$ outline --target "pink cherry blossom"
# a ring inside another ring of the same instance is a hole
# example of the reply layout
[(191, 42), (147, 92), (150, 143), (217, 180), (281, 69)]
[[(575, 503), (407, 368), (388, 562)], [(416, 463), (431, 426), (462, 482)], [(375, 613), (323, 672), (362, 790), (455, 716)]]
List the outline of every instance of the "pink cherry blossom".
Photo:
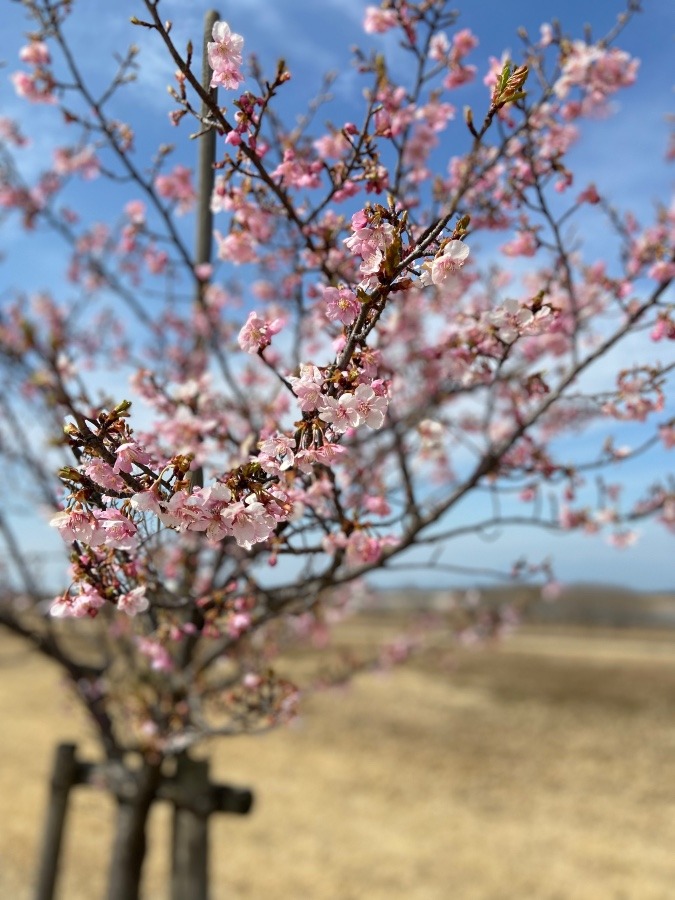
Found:
[(379, 33), (384, 33), (397, 25), (397, 13), (393, 10), (386, 10), (373, 6), (368, 6), (365, 12), (365, 16), (363, 26), (365, 32), (370, 34)]
[(134, 617), (138, 614), (146, 611), (149, 607), (149, 601), (145, 595), (146, 591), (145, 585), (141, 585), (120, 596), (117, 601), (117, 608), (125, 613), (130, 617)]
[(56, 104), (56, 97), (54, 93), (54, 83), (51, 77), (47, 73), (42, 70), (38, 70), (35, 74), (31, 74), (21, 71), (14, 72), (10, 77), (17, 95), (34, 103)]
[(364, 211), (360, 211), (352, 217), (352, 225), (353, 235), (344, 241), (345, 245), (354, 253), (362, 256), (361, 272), (367, 275), (377, 273), (381, 267), (386, 249), (393, 243), (395, 236), (393, 225), (388, 222), (372, 223)]
[(213, 41), (207, 43), (207, 52), (209, 64), (213, 71), (210, 87), (222, 86), (227, 89), (236, 89), (244, 79), (240, 69), (242, 62), (242, 52), (244, 41), (242, 36), (232, 31), (227, 22), (219, 21), (214, 24), (212, 32)]
[(297, 453), (295, 458), (299, 468), (306, 473), (311, 473), (313, 465), (318, 464), (329, 467), (333, 466), (339, 457), (346, 453), (345, 448), (339, 444), (333, 443), (324, 443), (321, 447), (309, 448), (302, 450)]
[(285, 471), (292, 467), (294, 463), (294, 441), (289, 437), (278, 432), (273, 436), (268, 438), (260, 444), (260, 452), (259, 459), (261, 464), (265, 470), (270, 472)]
[(96, 589), (87, 583), (79, 585), (79, 592), (73, 595), (66, 593), (57, 598), (50, 607), (50, 614), (55, 617), (62, 618), (82, 618), (87, 617), (94, 618), (97, 614), (99, 609), (105, 604), (105, 600)]
[(355, 567), (364, 564), (371, 564), (377, 562), (380, 558), (385, 547), (396, 542), (389, 538), (384, 538), (371, 536), (362, 531), (357, 530), (352, 533), (347, 540), (346, 545), (346, 557), (348, 565)]
[(447, 63), (449, 54), (451, 49), (451, 45), (447, 35), (443, 32), (438, 32), (431, 37), (429, 48), (429, 56), (433, 61), (441, 63)]
[(93, 146), (87, 145), (78, 149), (67, 147), (56, 148), (54, 152), (54, 171), (62, 175), (78, 173), (87, 180), (91, 180), (99, 175), (100, 169), (100, 163)]
[(103, 541), (108, 547), (124, 550), (133, 550), (137, 544), (137, 529), (134, 523), (117, 509), (111, 508), (100, 513), (97, 518), (104, 535)]
[(192, 529), (202, 530), (201, 523), (204, 518), (203, 501), (197, 490), (192, 494), (182, 491), (178, 491), (171, 497), (169, 501), (162, 504), (158, 513), (159, 519), (166, 525), (182, 532)]
[(580, 88), (584, 97), (578, 111), (587, 114), (603, 107), (607, 97), (616, 92), (619, 88), (629, 86), (635, 82), (639, 65), (639, 61), (630, 57), (628, 53), (615, 47), (610, 48), (587, 44), (582, 41), (573, 41), (566, 56), (561, 75), (554, 87), (556, 95), (560, 98), (566, 98), (572, 88)]
[(663, 260), (659, 260), (650, 267), (647, 273), (650, 278), (660, 282), (668, 282), (675, 279), (675, 262)]
[(252, 621), (251, 613), (245, 612), (235, 612), (227, 619), (226, 629), (227, 633), (233, 638), (238, 638), (243, 634), (250, 629)]
[(298, 157), (294, 151), (289, 149), (285, 151), (282, 163), (271, 173), (272, 177), (278, 179), (288, 186), (309, 189), (316, 188), (321, 185), (321, 174), (324, 164), (319, 160), (305, 160)]
[(530, 231), (521, 231), (513, 239), (501, 247), (502, 252), (507, 256), (513, 257), (518, 256), (531, 257), (536, 253), (537, 245), (536, 235)]
[(155, 489), (152, 488), (142, 492), (134, 494), (130, 499), (132, 505), (140, 511), (146, 512), (147, 511), (155, 513), (157, 516), (162, 510), (159, 495)]
[(338, 159), (342, 157), (352, 145), (342, 132), (336, 132), (325, 135), (315, 140), (313, 145), (319, 157), (323, 159), (333, 158)]
[(217, 244), (217, 254), (219, 259), (227, 260), (237, 265), (253, 262), (257, 259), (258, 250), (254, 236), (247, 231), (233, 231), (226, 236), (222, 236), (220, 232), (216, 230), (214, 234)]
[(137, 226), (144, 225), (146, 218), (146, 205), (140, 200), (132, 200), (127, 203), (124, 208), (125, 213), (133, 225)]
[(451, 67), (443, 82), (443, 86), (448, 90), (460, 87), (474, 80), (478, 69), (472, 65), (463, 65), (457, 64)]
[(152, 459), (148, 453), (135, 441), (131, 441), (123, 444), (118, 447), (115, 452), (117, 458), (113, 468), (114, 473), (124, 472), (128, 474), (132, 472), (134, 465), (147, 466), (152, 464)]
[(126, 487), (124, 480), (117, 474), (113, 471), (113, 467), (103, 460), (99, 459), (94, 459), (84, 470), (85, 474), (93, 481), (100, 486), (117, 492), (124, 491)]
[(452, 41), (454, 51), (460, 56), (466, 55), (478, 47), (479, 41), (477, 37), (472, 33), (470, 29), (466, 28), (454, 33)]
[(269, 321), (261, 318), (254, 310), (249, 315), (245, 324), (239, 333), (238, 340), (240, 347), (248, 353), (256, 354), (265, 349), (271, 342), (272, 336), (280, 331), (284, 324), (284, 319), (278, 318)]
[(323, 396), (320, 401), (319, 409), (321, 417), (324, 421), (331, 424), (333, 429), (337, 433), (343, 433), (349, 428), (358, 426), (360, 419), (359, 413), (356, 407), (357, 402), (351, 392), (345, 392), (338, 398), (330, 396)]
[(178, 214), (184, 214), (193, 208), (196, 198), (196, 193), (192, 181), (192, 171), (187, 167), (179, 164), (174, 167), (170, 173), (158, 175), (155, 181), (156, 190), (161, 197), (174, 201), (177, 205)]
[(9, 118), (4, 116), (0, 116), (0, 138), (8, 144), (17, 147), (25, 147), (29, 143), (28, 139), (24, 136), (16, 122)]
[(63, 540), (67, 543), (79, 541), (95, 547), (105, 539), (105, 534), (101, 527), (97, 518), (93, 513), (76, 506), (70, 510), (60, 512), (53, 516), (49, 524), (57, 528)]
[(339, 288), (331, 287), (326, 287), (323, 292), (323, 299), (326, 304), (326, 316), (332, 320), (338, 320), (346, 325), (352, 324), (358, 315), (361, 305), (353, 292), (344, 287)]
[(173, 659), (165, 646), (158, 641), (145, 637), (140, 637), (137, 641), (137, 646), (140, 652), (149, 660), (151, 669), (156, 671), (169, 672), (173, 671), (175, 667)]
[(240, 65), (242, 61), (242, 51), (244, 40), (242, 36), (231, 31), (229, 24), (224, 21), (217, 21), (214, 25), (212, 31), (213, 42), (207, 43), (207, 52), (211, 68), (216, 72), (233, 64)]
[(424, 286), (433, 284), (437, 286), (444, 284), (448, 278), (462, 267), (469, 255), (469, 247), (464, 243), (458, 240), (451, 240), (445, 246), (442, 252), (431, 261), (426, 261), (422, 266), (421, 281)]
[(675, 340), (675, 322), (668, 313), (663, 313), (658, 317), (650, 334), (652, 341), (659, 341), (664, 338), (672, 340)]
[(248, 550), (256, 543), (264, 542), (273, 532), (276, 526), (275, 520), (267, 511), (264, 505), (256, 500), (254, 496), (250, 495), (245, 502), (239, 501), (224, 509), (221, 514), (223, 519), (229, 526), (238, 544)]
[(637, 531), (625, 529), (627, 530), (619, 530), (615, 531), (608, 536), (608, 542), (613, 546), (622, 549), (634, 545), (640, 537)]
[(50, 50), (45, 42), (37, 40), (31, 40), (30, 43), (20, 49), (19, 56), (22, 62), (32, 65), (39, 66), (48, 65), (51, 61)]
[(386, 397), (376, 394), (372, 386), (365, 384), (360, 384), (354, 392), (353, 399), (354, 407), (358, 416), (358, 424), (365, 423), (369, 428), (378, 429), (383, 425), (388, 403)]
[(322, 398), (323, 375), (317, 367), (312, 365), (302, 365), (300, 368), (300, 377), (290, 376), (288, 379), (293, 387), (294, 392), (300, 401), (300, 409), (305, 412), (310, 412), (318, 408)]
[(364, 498), (364, 507), (370, 512), (375, 515), (382, 516), (388, 516), (391, 512), (391, 508), (385, 497), (375, 496), (368, 496)]

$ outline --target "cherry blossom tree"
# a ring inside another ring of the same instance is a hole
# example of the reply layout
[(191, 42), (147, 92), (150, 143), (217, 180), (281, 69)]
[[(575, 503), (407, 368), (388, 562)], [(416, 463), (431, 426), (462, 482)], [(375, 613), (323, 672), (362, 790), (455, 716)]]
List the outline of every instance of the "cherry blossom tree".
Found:
[[(330, 114), (328, 78), (305, 115), (289, 125), (283, 100), (293, 89), (292, 68), (282, 61), (268, 74), (229, 23), (213, 18), (204, 80), (195, 44), (179, 44), (158, 0), (137, 0), (137, 43), (169, 55), (175, 68), (165, 135), (149, 160), (136, 149), (144, 122), (120, 118), (144, 55), (136, 44), (120, 55), (113, 80), (104, 84), (81, 66), (67, 26), (79, 7), (70, 0), (23, 0), (31, 29), (12, 80), (16, 93), (61, 124), (48, 167), (25, 174), (32, 119), (0, 119), (0, 207), (34, 239), (58, 245), (68, 258), (62, 300), (51, 291), (8, 298), (0, 315), (2, 451), (22, 503), (47, 505), (70, 556), (69, 584), (47, 603), (8, 511), (0, 511), (0, 529), (21, 585), (0, 606), (0, 619), (62, 664), (97, 725), (108, 758), (122, 764), (129, 751), (141, 756), (147, 794), (165, 759), (185, 752), (204, 737), (267, 729), (295, 715), (298, 687), (273, 672), (273, 659), (289, 641), (310, 639), (323, 646), (328, 627), (351, 607), (371, 572), (424, 565), (442, 572), (463, 571), (451, 548), (456, 537), (519, 526), (607, 533), (618, 546), (632, 542), (635, 523), (651, 516), (672, 530), (675, 514), (673, 483), (648, 471), (639, 500), (622, 495), (620, 464), (675, 441), (675, 421), (666, 401), (673, 363), (661, 360), (675, 333), (670, 285), (675, 274), (675, 208), (663, 204), (646, 223), (575, 177), (567, 158), (587, 120), (603, 112), (638, 77), (638, 63), (617, 44), (639, 5), (633, 0), (601, 39), (568, 35), (556, 21), (534, 36), (521, 31), (519, 51), (485, 63), (477, 56), (478, 41), (443, 0), (390, 0), (363, 8), (367, 50), (354, 51), (361, 93), (350, 119), (317, 124), (319, 110)], [(513, 613), (468, 604), (457, 611), (457, 629), (466, 635), (492, 634)], [(105, 217), (73, 208), (73, 184), (106, 185)], [(521, 557), (504, 576), (553, 584), (551, 562)], [(482, 107), (457, 109), (452, 95), (470, 81), (484, 79)], [(603, 258), (587, 258), (579, 238), (591, 222), (607, 236)], [(404, 638), (361, 665), (388, 664), (406, 657), (412, 643)], [(109, 896), (133, 898), (138, 891), (142, 850), (133, 874)], [(642, 440), (629, 449), (619, 443), (623, 423), (643, 423)], [(611, 360), (612, 377), (599, 387), (592, 374), (601, 360)], [(191, 163), (192, 150), (202, 158), (198, 184)], [(149, 807), (138, 804), (140, 834)], [(394, 68), (383, 47), (400, 56)]]

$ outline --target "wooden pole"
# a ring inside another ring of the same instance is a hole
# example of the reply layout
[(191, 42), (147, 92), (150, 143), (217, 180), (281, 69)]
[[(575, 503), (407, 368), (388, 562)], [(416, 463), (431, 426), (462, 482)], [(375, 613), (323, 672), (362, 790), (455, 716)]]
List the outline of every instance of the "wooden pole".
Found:
[(250, 790), (229, 785), (210, 783), (208, 762), (191, 759), (186, 753), (177, 758), (175, 774), (162, 776), (159, 766), (144, 763), (139, 770), (128, 770), (118, 764), (82, 762), (76, 758), (76, 747), (72, 743), (57, 746), (54, 762), (44, 836), (39, 863), (35, 900), (54, 900), (70, 790), (77, 785), (105, 785), (118, 799), (117, 827), (111, 862), (111, 875), (108, 887), (108, 900), (132, 900), (138, 896), (142, 864), (145, 851), (145, 825), (150, 808), (155, 801), (170, 802), (174, 809), (172, 844), (172, 900), (208, 900), (208, 819), (213, 814), (247, 815), (253, 806), (253, 795)]
[[(196, 232), (195, 260), (197, 264), (210, 262), (212, 253), (213, 215), (211, 211), (211, 200), (215, 179), (214, 165), (216, 145), (216, 129), (210, 129), (198, 138), (198, 206)], [(202, 85), (205, 91), (210, 92), (212, 97), (216, 97), (217, 89), (210, 89), (211, 74), (206, 47), (211, 37), (213, 27), (219, 17), (218, 11), (210, 10), (205, 14), (202, 66)], [(206, 117), (209, 111), (206, 105), (202, 104), (202, 117)]]
[(36, 900), (53, 900), (58, 872), (59, 857), (65, 825), (70, 790), (76, 782), (77, 776), (76, 745), (71, 744), (60, 744), (56, 751), (51, 781), (49, 803), (38, 872), (36, 891), (35, 896)]
[[(186, 753), (177, 758), (176, 783), (189, 799), (189, 805), (174, 802), (172, 845), (172, 873), (171, 900), (208, 900), (208, 817), (212, 809), (207, 761), (192, 760)], [(212, 128), (199, 138), (198, 163), (198, 198), (195, 246), (195, 264), (210, 264), (212, 253), (213, 216), (211, 210), (211, 199), (215, 178), (214, 167), (216, 144), (216, 131)], [(213, 27), (219, 17), (218, 11), (210, 10), (205, 14), (202, 53), (202, 87), (215, 98), (218, 91), (210, 88), (211, 74), (207, 51), (207, 43), (211, 38)], [(201, 467), (192, 473), (193, 485), (203, 485), (203, 471)], [(197, 288), (196, 306), (202, 306), (204, 285), (200, 278)], [(206, 117), (209, 111), (205, 103), (201, 106), (202, 119)]]
[[(210, 264), (212, 256), (213, 234), (213, 214), (211, 210), (211, 201), (215, 180), (214, 166), (216, 147), (216, 130), (212, 128), (201, 134), (198, 140), (198, 172), (195, 247), (195, 265)], [(217, 100), (217, 88), (210, 88), (211, 75), (212, 71), (208, 61), (207, 44), (211, 37), (214, 24), (220, 17), (216, 10), (210, 10), (205, 14), (202, 59), (202, 88)], [(195, 290), (195, 311), (203, 309), (205, 282), (199, 277)], [(200, 467), (189, 474), (193, 487), (203, 487), (203, 469)], [(204, 337), (199, 333), (195, 343), (195, 352), (203, 351)], [(202, 102), (201, 109), (202, 120), (208, 116), (209, 110), (206, 104)]]
[(209, 782), (209, 768), (207, 760), (193, 760), (186, 753), (177, 758), (176, 784), (187, 805), (174, 805), (173, 830), (171, 900), (208, 900), (208, 819), (213, 807), (211, 799), (211, 786)]

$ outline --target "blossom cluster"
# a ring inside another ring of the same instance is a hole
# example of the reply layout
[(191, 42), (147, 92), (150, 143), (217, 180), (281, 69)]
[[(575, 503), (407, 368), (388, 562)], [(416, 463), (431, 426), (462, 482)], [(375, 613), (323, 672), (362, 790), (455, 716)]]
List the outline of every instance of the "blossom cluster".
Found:
[[(558, 440), (567, 433), (640, 422), (653, 428), (644, 449), (675, 447), (668, 391), (672, 365), (658, 360), (675, 336), (673, 305), (666, 292), (675, 274), (675, 206), (664, 203), (646, 224), (614, 207), (597, 183), (576, 184), (571, 151), (584, 123), (636, 79), (638, 62), (608, 42), (574, 41), (555, 23), (533, 42), (524, 35), (522, 59), (498, 56), (485, 63), (472, 108), (460, 115), (456, 91), (478, 76), (478, 66), (469, 61), (479, 42), (443, 0), (386, 0), (366, 7), (364, 29), (376, 51), (355, 54), (364, 108), (318, 126), (320, 116), (285, 124), (279, 100), (291, 76), (282, 62), (270, 79), (252, 57), (253, 87), (223, 105), (219, 90), (238, 91), (244, 81), (243, 37), (222, 20), (213, 25), (205, 86), (159, 17), (141, 24), (170, 49), (177, 68), (170, 121), (194, 120), (196, 131), (214, 130), (212, 213), (214, 253), (192, 252), (183, 215), (207, 222), (188, 160), (163, 146), (145, 169), (131, 153), (135, 128), (108, 116), (112, 103), (75, 102), (79, 75), (50, 55), (60, 42), (37, 32), (20, 56), (27, 70), (13, 79), (25, 99), (54, 106), (68, 122), (71, 143), (48, 154), (49, 170), (30, 180), (0, 157), (0, 207), (66, 240), (68, 277), (87, 300), (73, 309), (46, 294), (7, 303), (0, 317), (0, 362), (20, 378), (21, 392), (3, 398), (0, 446), (38, 466), (13, 404), (35, 404), (38, 425), (61, 413), (67, 418), (62, 448), (73, 452), (60, 474), (66, 493), (52, 522), (70, 549), (71, 587), (50, 605), (53, 616), (103, 619), (101, 609), (116, 610), (114, 636), (157, 692), (156, 702), (139, 689), (135, 733), (160, 753), (187, 740), (210, 703), (242, 729), (254, 719), (276, 722), (292, 711), (296, 692), (268, 672), (270, 660), (291, 632), (323, 642), (335, 608), (348, 603), (355, 578), (434, 544), (465, 531), (497, 530), (510, 516), (552, 529), (609, 530), (613, 544), (627, 546), (639, 532), (633, 521), (649, 516), (673, 528), (675, 503), (669, 484), (655, 484), (640, 503), (619, 505), (619, 492), (605, 485), (596, 504), (586, 501), (585, 473), (633, 458), (622, 438), (603, 443)], [(81, 219), (68, 203), (75, 176), (101, 183), (113, 176), (126, 192), (110, 221)], [(119, 365), (131, 374), (131, 390), (145, 406), (141, 414), (96, 398), (97, 375)], [(653, 351), (647, 365), (629, 362), (603, 392), (590, 382), (595, 360), (639, 345), (641, 333)], [(596, 259), (576, 243), (599, 221), (616, 244), (615, 259)], [(20, 129), (2, 117), (0, 139), (10, 158), (27, 143)], [(512, 577), (552, 578), (549, 565), (517, 561)], [(484, 489), (493, 499), (491, 519), (474, 518), (470, 497)], [(465, 640), (497, 628), (496, 619), (478, 612)], [(403, 639), (384, 655), (390, 660), (407, 656), (411, 644)], [(388, 46), (393, 29), (402, 60), (387, 63)], [(123, 67), (108, 96), (133, 81)]]
[(18, 96), (35, 103), (41, 103), (52, 104), (56, 103), (55, 89), (56, 84), (49, 66), (51, 62), (51, 56), (49, 48), (45, 42), (40, 40), (32, 40), (29, 44), (23, 47), (20, 53), (21, 61), (34, 67), (30, 73), (21, 70), (12, 74), (11, 79)]
[[(277, 523), (287, 520), (290, 511), (285, 495), (280, 492), (249, 493), (242, 499), (236, 500), (228, 487), (222, 483), (218, 482), (204, 489), (196, 488), (189, 494), (179, 490), (167, 501), (162, 500), (153, 489), (134, 494), (131, 499), (132, 504), (138, 511), (155, 513), (164, 525), (180, 531), (190, 531), (203, 532), (210, 541), (219, 541), (228, 536), (233, 536), (238, 544), (249, 551), (254, 544), (266, 541), (274, 531)], [(258, 496), (263, 498), (264, 502), (259, 501)]]
[(207, 51), (209, 63), (213, 71), (211, 82), (211, 88), (222, 86), (227, 89), (235, 90), (244, 79), (240, 68), (242, 64), (242, 51), (244, 40), (242, 36), (232, 31), (227, 23), (223, 21), (219, 21), (214, 24), (212, 32), (213, 41), (207, 43)]

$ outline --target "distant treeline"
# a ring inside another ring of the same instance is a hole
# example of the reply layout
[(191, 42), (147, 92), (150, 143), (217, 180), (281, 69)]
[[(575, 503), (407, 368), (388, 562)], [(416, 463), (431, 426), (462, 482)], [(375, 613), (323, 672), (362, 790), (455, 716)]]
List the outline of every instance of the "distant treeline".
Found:
[[(571, 585), (563, 588), (557, 599), (542, 599), (539, 589), (530, 586), (513, 586), (497, 589), (492, 587), (478, 590), (482, 600), (495, 605), (509, 602), (522, 609), (524, 620), (531, 623), (542, 623), (625, 628), (675, 628), (675, 593), (641, 593), (618, 587), (597, 585)], [(450, 590), (423, 590), (412, 588), (396, 590), (378, 590), (368, 598), (367, 609), (398, 612), (408, 609), (426, 609), (441, 613), (454, 611), (466, 602), (467, 592)]]

